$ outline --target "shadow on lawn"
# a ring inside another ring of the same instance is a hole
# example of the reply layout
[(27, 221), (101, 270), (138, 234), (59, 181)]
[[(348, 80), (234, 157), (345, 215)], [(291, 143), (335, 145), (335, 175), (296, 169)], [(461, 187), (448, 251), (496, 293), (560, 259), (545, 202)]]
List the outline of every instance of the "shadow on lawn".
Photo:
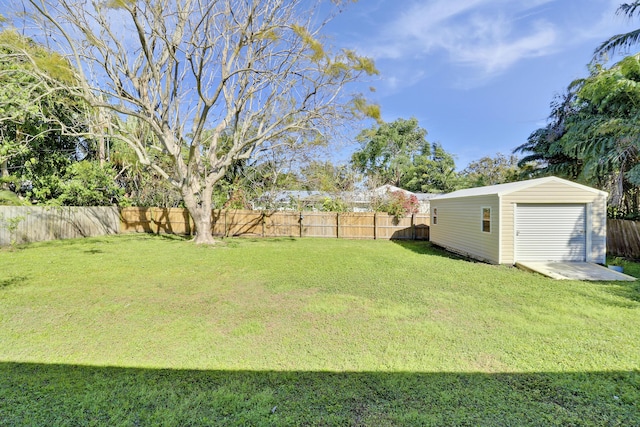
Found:
[(0, 280), (0, 290), (14, 286), (16, 286), (26, 282), (29, 278), (25, 276), (15, 276), (15, 275), (6, 279)]
[[(609, 298), (595, 298), (592, 296), (589, 297), (596, 299), (598, 304), (606, 305), (619, 308), (634, 309), (640, 309), (640, 281), (634, 281), (636, 282), (626, 281), (595, 281), (590, 283), (601, 286), (604, 292), (618, 298), (613, 299)], [(583, 292), (583, 296), (589, 296)]]
[(407, 425), (640, 425), (640, 371), (616, 372), (497, 374), (463, 373), (362, 373), (163, 370), (14, 363), (0, 363), (0, 425), (206, 425), (360, 425), (364, 426)]
[(442, 257), (455, 260), (461, 260), (473, 263), (483, 263), (477, 260), (450, 252), (427, 241), (412, 241), (392, 240), (392, 242), (406, 249), (419, 254), (439, 256)]
[[(599, 303), (617, 307), (630, 308), (638, 308), (638, 303), (640, 303), (640, 279), (635, 281), (595, 281), (591, 283), (602, 286), (606, 292), (616, 297), (620, 297), (628, 301), (622, 302), (609, 299), (599, 299)], [(430, 255), (442, 257), (454, 260), (459, 260), (474, 263), (485, 264), (480, 261), (458, 255), (436, 246), (429, 242), (419, 241), (401, 241), (393, 240), (394, 243), (406, 249), (422, 255)], [(625, 264), (625, 273), (636, 277), (640, 277), (640, 263), (628, 261)]]
[[(632, 282), (616, 282), (615, 286), (613, 286), (609, 283), (603, 283), (604, 286), (608, 286), (608, 291), (613, 295), (625, 298), (637, 303), (640, 303), (640, 281), (636, 280), (638, 281)], [(633, 308), (637, 307), (637, 305), (632, 305)]]

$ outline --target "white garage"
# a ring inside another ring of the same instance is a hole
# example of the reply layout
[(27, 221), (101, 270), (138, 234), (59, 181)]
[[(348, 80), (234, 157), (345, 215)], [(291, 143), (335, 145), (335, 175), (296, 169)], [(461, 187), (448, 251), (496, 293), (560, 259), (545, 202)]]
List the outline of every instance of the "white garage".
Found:
[(431, 214), (430, 241), (452, 251), (495, 264), (512, 264), (523, 261), (567, 261), (604, 263), (606, 255), (606, 203), (607, 193), (593, 188), (555, 177), (547, 177), (526, 181), (462, 190), (431, 199)]

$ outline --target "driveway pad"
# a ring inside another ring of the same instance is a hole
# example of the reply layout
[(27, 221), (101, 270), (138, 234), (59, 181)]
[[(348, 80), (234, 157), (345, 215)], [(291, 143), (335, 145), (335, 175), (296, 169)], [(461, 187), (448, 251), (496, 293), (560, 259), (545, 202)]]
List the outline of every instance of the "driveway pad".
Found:
[(516, 267), (525, 270), (535, 272), (554, 279), (563, 280), (577, 280), (600, 281), (636, 281), (634, 277), (621, 273), (600, 265), (592, 263), (580, 262), (517, 262)]

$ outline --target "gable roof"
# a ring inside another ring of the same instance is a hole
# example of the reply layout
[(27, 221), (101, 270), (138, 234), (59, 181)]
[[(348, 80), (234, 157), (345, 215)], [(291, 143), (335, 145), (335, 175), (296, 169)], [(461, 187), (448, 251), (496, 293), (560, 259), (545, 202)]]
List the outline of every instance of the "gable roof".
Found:
[(456, 191), (438, 196), (432, 199), (433, 200), (455, 198), (491, 195), (497, 195), (498, 197), (535, 186), (550, 182), (557, 182), (589, 192), (602, 194), (606, 196), (608, 193), (603, 191), (554, 176), (546, 177), (509, 183), (465, 189)]

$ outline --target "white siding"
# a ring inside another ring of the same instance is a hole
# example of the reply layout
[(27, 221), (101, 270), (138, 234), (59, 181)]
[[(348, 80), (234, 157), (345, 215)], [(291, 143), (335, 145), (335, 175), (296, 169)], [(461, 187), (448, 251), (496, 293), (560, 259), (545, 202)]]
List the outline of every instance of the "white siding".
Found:
[[(495, 264), (499, 263), (499, 238), (500, 234), (499, 219), (499, 204), (497, 195), (443, 199), (431, 199), (432, 223), (430, 227), (430, 240), (434, 243), (447, 249), (458, 253)], [(491, 207), (491, 232), (482, 232), (482, 208)], [(437, 224), (433, 223), (434, 208), (437, 213)]]

